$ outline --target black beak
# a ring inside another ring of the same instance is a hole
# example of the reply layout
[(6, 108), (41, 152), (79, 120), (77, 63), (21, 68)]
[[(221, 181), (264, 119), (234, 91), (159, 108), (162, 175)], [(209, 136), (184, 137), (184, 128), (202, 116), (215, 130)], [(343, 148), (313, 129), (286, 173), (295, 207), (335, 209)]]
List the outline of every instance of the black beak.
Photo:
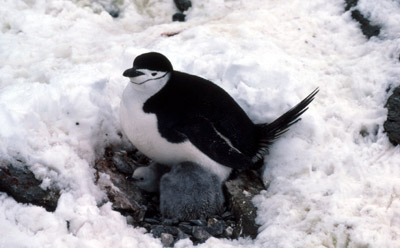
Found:
[(138, 179), (134, 178), (131, 176), (130, 176), (126, 178), (128, 179), (126, 180), (133, 182), (135, 182), (140, 181)]
[(133, 68), (128, 69), (124, 71), (123, 76), (128, 77), (136, 77), (142, 75), (143, 75), (145, 74), (141, 72), (136, 70), (137, 69), (133, 67)]

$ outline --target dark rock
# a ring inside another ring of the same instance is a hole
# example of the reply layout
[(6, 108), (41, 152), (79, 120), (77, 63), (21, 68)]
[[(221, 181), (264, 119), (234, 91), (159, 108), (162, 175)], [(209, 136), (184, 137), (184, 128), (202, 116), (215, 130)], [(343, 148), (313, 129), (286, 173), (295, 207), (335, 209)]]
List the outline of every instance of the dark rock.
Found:
[(235, 238), (241, 236), (249, 236), (254, 239), (257, 235), (259, 226), (255, 221), (257, 215), (257, 211), (256, 207), (252, 204), (252, 199), (255, 195), (259, 194), (261, 190), (265, 190), (265, 186), (261, 180), (258, 172), (253, 170), (247, 170), (236, 176), (236, 178), (229, 180), (225, 183), (227, 196), (229, 203), (231, 211), (235, 217), (237, 224), (235, 228), (234, 233), (236, 234)]
[(151, 218), (155, 219), (160, 222), (162, 221), (161, 216), (159, 209), (159, 201), (158, 197), (154, 196), (154, 194), (152, 193), (142, 192), (142, 196), (146, 199), (147, 205), (146, 204), (147, 210), (145, 214), (145, 218)]
[(121, 12), (117, 9), (110, 9), (112, 10), (107, 10), (107, 11), (110, 15), (111, 17), (115, 18), (119, 17), (120, 13)]
[(380, 31), (381, 27), (377, 25), (372, 25), (368, 19), (363, 16), (361, 12), (357, 10), (353, 10), (351, 14), (352, 18), (360, 23), (361, 26), (360, 27), (363, 34), (369, 39), (374, 36), (378, 36), (380, 33)]
[(205, 220), (198, 219), (196, 220), (190, 220), (189, 222), (194, 225), (201, 226), (206, 226), (207, 224)]
[(147, 223), (155, 225), (153, 224), (160, 224), (160, 221), (152, 218), (144, 218), (144, 220), (143, 221)]
[[(126, 215), (130, 215), (134, 219), (135, 223), (137, 223), (143, 220), (146, 212), (146, 200), (143, 196), (140, 190), (133, 181), (127, 180), (126, 176), (118, 171), (115, 166), (112, 159), (104, 158), (96, 162), (95, 166), (96, 172), (96, 182), (101, 189), (105, 190), (109, 199), (112, 203), (113, 209), (118, 211)], [(108, 177), (101, 176), (102, 173), (108, 175)]]
[(181, 224), (183, 223), (179, 224), (179, 225), (180, 231), (181, 229), (184, 233), (188, 234), (192, 234), (193, 228), (190, 224)]
[(161, 234), (164, 233), (168, 233), (174, 236), (177, 236), (179, 232), (177, 227), (170, 226), (156, 225), (154, 226), (152, 226), (151, 233), (152, 233), (154, 237), (161, 237)]
[[(152, 226), (151, 224), (144, 222), (143, 222), (139, 224), (139, 226), (143, 227), (149, 232), (151, 232), (153, 224)], [(134, 223), (132, 224), (130, 225), (137, 225)]]
[(218, 221), (218, 219), (214, 218), (209, 218), (207, 221), (207, 226), (210, 227), (214, 226)]
[(28, 169), (26, 165), (21, 162), (17, 161), (11, 161), (4, 159), (0, 159), (0, 191), (4, 192), (13, 197), (17, 201), (23, 203), (28, 203), (44, 207), (48, 211), (53, 211), (56, 209), (58, 200), (60, 195), (59, 190), (54, 188), (50, 188), (45, 190), (40, 187), (43, 181), (36, 179), (33, 173)]
[(351, 15), (354, 20), (360, 23), (360, 27), (363, 34), (369, 39), (374, 36), (379, 36), (381, 27), (377, 25), (372, 25), (370, 22), (359, 10), (355, 9), (358, 3), (358, 0), (345, 0), (346, 5), (345, 10), (346, 11), (352, 10), (351, 11)]
[(211, 225), (208, 225), (206, 229), (211, 235), (217, 237), (222, 235), (223, 234), (226, 227), (226, 225), (224, 221), (217, 221)]
[(186, 239), (186, 238), (190, 238), (191, 237), (180, 229), (178, 229), (178, 231), (177, 240)]
[(128, 176), (131, 176), (136, 168), (134, 161), (130, 158), (128, 157), (127, 153), (119, 152), (115, 152), (112, 157), (112, 162), (116, 169), (120, 172)]
[(185, 20), (186, 15), (182, 13), (178, 12), (179, 13), (175, 13), (172, 17), (172, 21), (184, 22)]
[(167, 233), (162, 233), (160, 239), (161, 239), (161, 243), (162, 243), (164, 247), (172, 247), (172, 246), (174, 242), (175, 241), (173, 236), (171, 234)]
[(358, 0), (345, 0), (346, 5), (345, 10), (346, 11), (347, 11), (356, 6), (357, 6), (358, 2)]
[(221, 215), (222, 218), (227, 219), (228, 219), (233, 216), (231, 212), (227, 211), (225, 212)]
[(226, 220), (227, 225), (230, 226), (235, 226), (236, 224), (237, 223), (233, 220)]
[(183, 12), (189, 9), (192, 5), (191, 1), (189, 0), (174, 0), (174, 2), (177, 8), (182, 12)]
[(94, 2), (98, 3), (102, 8), (104, 10), (112, 17), (115, 18), (119, 17), (121, 11), (118, 5), (117, 1), (103, 0), (94, 0)]
[(199, 226), (195, 226), (194, 228), (193, 226), (193, 230), (192, 234), (194, 239), (195, 237), (196, 241), (201, 242), (201, 243), (206, 241), (207, 239), (211, 237), (211, 236), (205, 229), (205, 227)]
[(173, 219), (164, 219), (162, 222), (163, 225), (171, 226), (173, 225), (177, 225), (179, 222), (179, 220), (175, 218)]
[(391, 143), (395, 145), (396, 145), (400, 144), (400, 87), (398, 87), (394, 89), (393, 94), (389, 97), (385, 106), (388, 110), (387, 120), (385, 121), (384, 125), (384, 129), (388, 136)]

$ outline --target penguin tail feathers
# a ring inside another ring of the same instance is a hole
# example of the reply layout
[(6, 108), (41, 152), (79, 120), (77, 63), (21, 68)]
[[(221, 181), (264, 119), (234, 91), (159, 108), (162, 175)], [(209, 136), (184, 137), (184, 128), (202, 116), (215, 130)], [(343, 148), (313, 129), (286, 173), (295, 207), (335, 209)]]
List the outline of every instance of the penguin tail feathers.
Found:
[(256, 154), (253, 158), (253, 162), (257, 162), (263, 159), (264, 155), (268, 154), (268, 148), (273, 142), (275, 140), (287, 131), (289, 130), (289, 127), (301, 120), (300, 116), (308, 109), (308, 105), (314, 100), (315, 95), (320, 91), (317, 87), (315, 90), (299, 103), (271, 123), (257, 124), (260, 138), (259, 143), (259, 149)]

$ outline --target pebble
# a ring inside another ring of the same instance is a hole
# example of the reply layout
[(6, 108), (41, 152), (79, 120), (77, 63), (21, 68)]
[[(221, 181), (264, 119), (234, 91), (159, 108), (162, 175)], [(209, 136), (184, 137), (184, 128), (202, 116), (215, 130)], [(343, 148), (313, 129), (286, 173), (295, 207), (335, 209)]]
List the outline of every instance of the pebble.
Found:
[(144, 221), (145, 222), (149, 224), (155, 225), (156, 224), (160, 224), (160, 221), (152, 218), (145, 218)]
[(114, 156), (112, 157), (112, 161), (116, 169), (121, 173), (129, 176), (133, 174), (134, 169), (127, 160), (129, 159), (121, 152), (115, 152)]
[(179, 222), (179, 220), (175, 218), (173, 219), (164, 219), (162, 222), (163, 225), (171, 226), (173, 225), (177, 225)]
[(192, 232), (193, 227), (191, 225), (185, 224), (181, 224), (179, 225), (180, 231), (181, 229), (184, 233), (191, 234)]
[(218, 221), (216, 218), (209, 218), (207, 222), (207, 226), (210, 227), (214, 226)]
[(177, 241), (178, 240), (185, 239), (190, 237), (189, 235), (185, 233), (180, 229), (178, 229)]
[(230, 226), (228, 226), (224, 231), (224, 235), (229, 237), (233, 235), (233, 228)]
[(178, 229), (177, 227), (167, 226), (160, 225), (156, 225), (151, 227), (151, 233), (152, 233), (154, 237), (160, 237), (162, 233), (168, 233), (174, 236), (177, 236), (178, 234)]
[(226, 225), (224, 221), (217, 221), (214, 225), (206, 228), (207, 231), (213, 236), (219, 236), (223, 234), (226, 227)]
[(174, 21), (183, 22), (185, 21), (186, 15), (182, 13), (178, 12), (179, 13), (175, 13), (172, 17), (173, 22)]
[(225, 219), (225, 218), (229, 218), (232, 217), (232, 213), (229, 211), (224, 212), (221, 216), (221, 217)]
[(199, 220), (190, 220), (190, 223), (194, 225), (201, 226), (205, 226), (208, 224), (203, 220), (197, 219)]
[(204, 227), (200, 226), (195, 226), (194, 228), (193, 226), (193, 231), (192, 233), (193, 237), (199, 241), (200, 242), (204, 242), (213, 235), (211, 235), (211, 234), (206, 231)]
[(168, 233), (162, 233), (160, 239), (161, 239), (161, 243), (162, 243), (164, 247), (172, 247), (173, 244), (175, 240), (174, 239), (173, 235), (172, 235)]

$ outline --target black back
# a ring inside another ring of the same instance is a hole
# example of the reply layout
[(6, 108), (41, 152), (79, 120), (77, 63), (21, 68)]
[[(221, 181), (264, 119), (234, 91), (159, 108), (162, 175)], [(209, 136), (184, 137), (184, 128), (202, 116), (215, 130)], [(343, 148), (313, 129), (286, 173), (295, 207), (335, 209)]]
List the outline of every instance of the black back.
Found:
[[(162, 136), (172, 143), (179, 143), (187, 140), (186, 131), (190, 128), (199, 130), (189, 130), (201, 139), (196, 142), (209, 142), (214, 139), (208, 136), (214, 131), (197, 126), (199, 120), (209, 122), (221, 134), (229, 139), (233, 146), (246, 156), (253, 157), (257, 152), (258, 141), (256, 127), (239, 105), (234, 100), (230, 95), (221, 88), (213, 83), (200, 77), (176, 71), (173, 71), (170, 78), (165, 87), (145, 102), (143, 109), (146, 113), (152, 113), (156, 114), (158, 121), (158, 127)], [(205, 147), (213, 144), (201, 144)]]

